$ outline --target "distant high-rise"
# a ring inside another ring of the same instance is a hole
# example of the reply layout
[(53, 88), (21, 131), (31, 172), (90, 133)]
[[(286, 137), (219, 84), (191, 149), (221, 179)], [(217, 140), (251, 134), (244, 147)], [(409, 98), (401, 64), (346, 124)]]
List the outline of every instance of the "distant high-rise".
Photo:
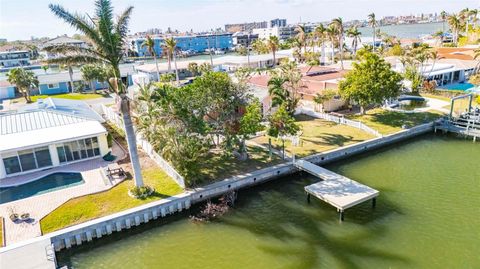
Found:
[(262, 21), (264, 22), (252, 22), (248, 23), (230, 24), (226, 24), (225, 27), (225, 31), (230, 33), (243, 32), (249, 32), (254, 29), (263, 28), (268, 28), (268, 22), (266, 21)]
[(277, 27), (286, 27), (287, 23), (287, 20), (285, 19), (281, 19), (277, 18), (270, 21), (270, 28)]

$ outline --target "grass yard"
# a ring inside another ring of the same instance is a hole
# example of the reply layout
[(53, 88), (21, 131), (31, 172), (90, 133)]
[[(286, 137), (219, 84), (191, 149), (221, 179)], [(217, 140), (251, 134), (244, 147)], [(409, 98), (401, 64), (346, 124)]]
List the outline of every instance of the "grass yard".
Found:
[(362, 122), (368, 126), (378, 131), (383, 134), (391, 134), (402, 130), (402, 125), (406, 125), (412, 127), (424, 123), (432, 121), (441, 117), (443, 115), (439, 112), (406, 113), (399, 112), (386, 110), (378, 108), (370, 110), (364, 115), (349, 115), (348, 118), (354, 120)]
[[(463, 99), (455, 100), (454, 111), (457, 114), (464, 112), (468, 109), (469, 104), (469, 100), (466, 98)], [(430, 94), (422, 94), (423, 97), (433, 98), (451, 103), (451, 98), (447, 96)], [(472, 106), (479, 105), (480, 97), (479, 99), (478, 97), (473, 99)], [(450, 104), (442, 108), (444, 108), (450, 110), (451, 106)]]
[(203, 166), (201, 170), (203, 177), (202, 184), (206, 184), (206, 183), (227, 178), (232, 176), (246, 173), (278, 164), (284, 161), (273, 153), (270, 161), (268, 150), (254, 146), (247, 146), (249, 155), (249, 160), (241, 161), (232, 156), (224, 156), (219, 153), (210, 153), (208, 157), (202, 162)]
[(39, 99), (44, 99), (50, 97), (54, 98), (58, 98), (74, 100), (84, 100), (95, 99), (100, 98), (106, 96), (100, 93), (93, 94), (95, 93), (66, 93), (66, 94), (46, 95), (39, 95), (31, 96), (32, 102), (36, 102)]
[(127, 180), (107, 191), (100, 193), (88, 195), (81, 197), (75, 198), (67, 202), (49, 214), (40, 221), (41, 229), (43, 234), (49, 233), (60, 229), (121, 211), (154, 201), (181, 193), (182, 189), (168, 176), (158, 167), (151, 167), (142, 170), (145, 184), (155, 188), (155, 193), (151, 196), (145, 199), (137, 199), (133, 198), (128, 195), (128, 190), (134, 186), (132, 180)]
[[(374, 136), (361, 130), (351, 127), (303, 115), (298, 115), (296, 118), (302, 129), (301, 141), (299, 146), (292, 146), (290, 141), (285, 141), (286, 151), (291, 153), (293, 152), (297, 156), (302, 157), (334, 149), (340, 147), (359, 142), (374, 138)], [(268, 146), (268, 136), (263, 136), (254, 139), (254, 141), (260, 144)], [(277, 150), (281, 150), (282, 143), (280, 139), (272, 138), (272, 143)]]

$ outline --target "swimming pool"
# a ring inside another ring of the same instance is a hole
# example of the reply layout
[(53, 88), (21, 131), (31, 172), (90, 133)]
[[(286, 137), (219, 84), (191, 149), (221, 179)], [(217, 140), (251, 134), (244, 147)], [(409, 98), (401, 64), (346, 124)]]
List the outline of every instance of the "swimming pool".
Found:
[(55, 173), (46, 176), (37, 180), (17, 186), (11, 187), (0, 188), (0, 204), (26, 198), (33, 196), (42, 194), (82, 184), (85, 183), (80, 173)]
[(468, 91), (475, 87), (473, 84), (469, 83), (456, 83), (452, 84), (448, 84), (440, 87), (441, 90), (453, 90), (464, 91)]

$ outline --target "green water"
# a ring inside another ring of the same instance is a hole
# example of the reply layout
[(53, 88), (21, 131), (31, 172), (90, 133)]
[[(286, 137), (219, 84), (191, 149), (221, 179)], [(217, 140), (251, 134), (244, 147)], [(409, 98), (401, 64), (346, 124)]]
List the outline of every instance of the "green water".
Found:
[(58, 255), (60, 265), (68, 265), (74, 268), (480, 268), (480, 143), (474, 144), (469, 140), (430, 135), (328, 166), (331, 169), (382, 191), (374, 210), (368, 202), (346, 211), (345, 222), (339, 223), (334, 208), (314, 199), (309, 206), (302, 188), (316, 180), (304, 175), (297, 175), (239, 192), (237, 206), (219, 221), (197, 224), (185, 218), (189, 213), (153, 223), (130, 232), (117, 234)]

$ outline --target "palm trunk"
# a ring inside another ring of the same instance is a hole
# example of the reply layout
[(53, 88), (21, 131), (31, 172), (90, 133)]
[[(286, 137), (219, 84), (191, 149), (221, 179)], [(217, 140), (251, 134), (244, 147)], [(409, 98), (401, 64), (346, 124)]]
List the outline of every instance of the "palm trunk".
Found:
[(273, 68), (276, 64), (276, 58), (275, 51), (272, 50), (273, 58), (273, 66), (272, 64)]
[(160, 76), (158, 62), (156, 55), (154, 54), (155, 65), (156, 65), (157, 78), (158, 82), (160, 80)]
[(69, 64), (68, 68), (70, 83), (70, 90), (73, 94), (74, 89), (73, 80), (73, 70), (71, 66)]
[(325, 55), (326, 57), (325, 52), (325, 46), (324, 42), (322, 42), (321, 51), (321, 62), (324, 66), (326, 64)]
[(332, 48), (331, 56), (332, 60), (331, 58), (331, 64), (334, 64), (335, 62), (335, 58), (334, 43), (332, 39), (331, 44), (331, 50)]
[(130, 113), (130, 100), (125, 94), (121, 94), (121, 111), (124, 123), (125, 133), (131, 162), (134, 175), (134, 181), (136, 187), (141, 187), (144, 185), (141, 170), (138, 153), (137, 151), (136, 138), (134, 130)]
[(168, 64), (168, 73), (172, 72), (171, 71), (171, 55), (170, 52), (167, 56)]
[(177, 85), (179, 85), (179, 77), (177, 65), (176, 58), (176, 54), (174, 50), (173, 55), (173, 57), (175, 69), (176, 81)]
[(94, 92), (92, 93), (96, 93), (96, 82), (97, 81), (93, 80), (91, 82), (90, 80), (90, 84), (91, 90)]
[(340, 38), (340, 55), (341, 67), (342, 71), (344, 69), (343, 60), (343, 35), (341, 35)]

